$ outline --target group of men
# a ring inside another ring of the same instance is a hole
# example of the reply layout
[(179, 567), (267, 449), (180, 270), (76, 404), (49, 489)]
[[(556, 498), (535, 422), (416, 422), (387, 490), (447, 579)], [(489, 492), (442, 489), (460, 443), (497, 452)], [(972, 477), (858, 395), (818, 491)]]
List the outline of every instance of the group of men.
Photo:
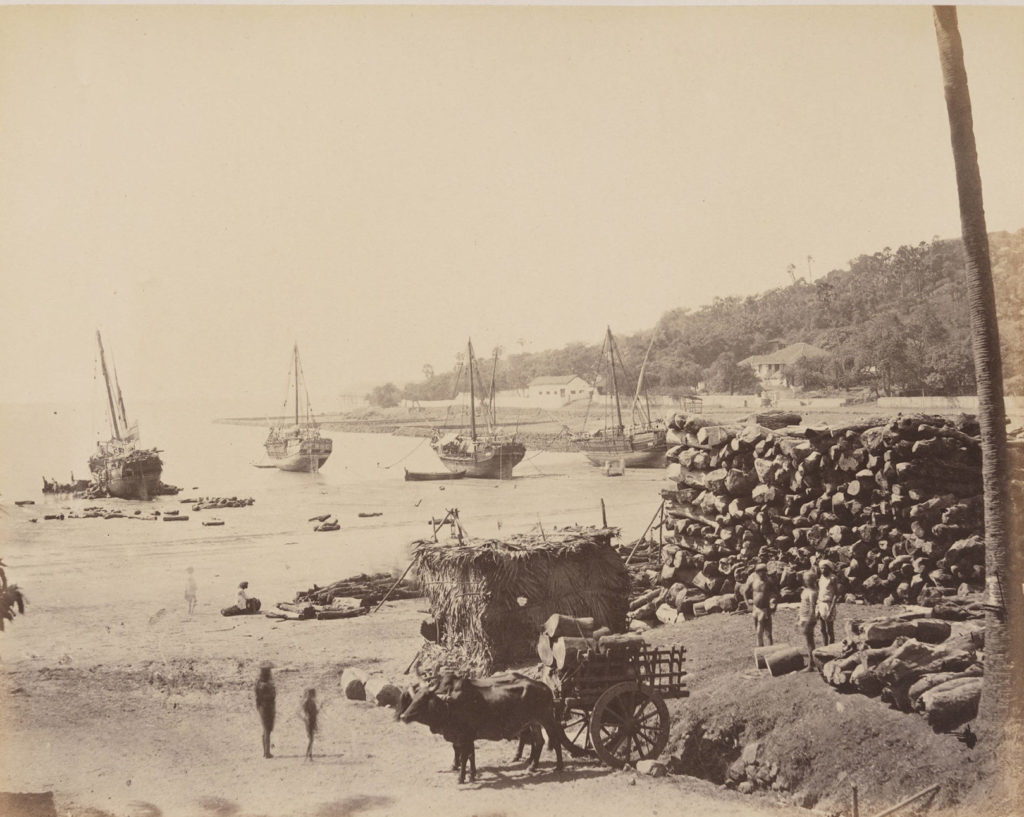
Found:
[[(818, 562), (818, 570), (807, 570), (802, 575), (803, 587), (799, 603), (798, 626), (805, 639), (808, 652), (808, 671), (814, 671), (813, 653), (815, 646), (815, 628), (819, 625), (824, 644), (829, 645), (835, 641), (834, 623), (838, 596), (838, 585), (834, 565), (826, 559)], [(769, 578), (767, 564), (758, 563), (742, 589), (742, 596), (751, 602), (757, 647), (773, 644), (772, 617), (778, 602), (778, 589), (773, 581)]]

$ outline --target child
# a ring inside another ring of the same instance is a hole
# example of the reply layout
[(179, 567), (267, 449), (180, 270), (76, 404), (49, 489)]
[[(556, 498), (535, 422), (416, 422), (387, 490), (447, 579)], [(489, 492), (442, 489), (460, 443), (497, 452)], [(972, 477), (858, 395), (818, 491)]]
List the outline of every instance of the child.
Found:
[(193, 567), (187, 567), (187, 581), (185, 591), (185, 597), (188, 607), (188, 615), (191, 616), (196, 606), (197, 594), (197, 587), (193, 572)]
[(803, 587), (800, 599), (798, 618), (798, 626), (806, 641), (808, 652), (808, 664), (806, 671), (811, 672), (815, 671), (813, 656), (815, 645), (815, 634), (817, 593), (815, 588), (817, 577), (815, 571), (809, 570), (802, 573)]
[(271, 676), (271, 666), (265, 662), (260, 669), (260, 676), (255, 687), (256, 708), (260, 716), (263, 728), (263, 742), (264, 758), (271, 758), (270, 748), (271, 744), (271, 733), (274, 727), (276, 708), (276, 689)]
[(819, 565), (821, 572), (818, 586), (817, 617), (821, 627), (824, 645), (829, 645), (835, 641), (834, 626), (838, 589), (834, 566), (828, 560), (822, 560)]
[(304, 694), (301, 706), (301, 714), (305, 724), (308, 741), (306, 753), (306, 759), (313, 760), (312, 748), (315, 734), (318, 728), (318, 718), (319, 710), (316, 699), (316, 690), (310, 687)]

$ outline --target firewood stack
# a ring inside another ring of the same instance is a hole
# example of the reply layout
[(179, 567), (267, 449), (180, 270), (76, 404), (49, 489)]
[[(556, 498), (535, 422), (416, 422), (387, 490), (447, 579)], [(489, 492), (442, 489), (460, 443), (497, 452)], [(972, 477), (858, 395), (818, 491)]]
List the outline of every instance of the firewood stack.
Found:
[[(983, 674), (984, 624), (980, 621), (951, 625), (942, 615), (943, 606), (935, 606), (930, 617), (913, 613), (891, 618), (846, 622), (846, 637), (844, 641), (814, 650), (814, 661), (826, 682), (842, 690), (876, 697), (902, 711), (922, 713), (937, 732), (954, 729), (973, 719), (977, 714)], [(981, 604), (962, 605), (965, 611)]]
[[(983, 516), (979, 430), (974, 418), (963, 416), (955, 423), (939, 416), (915, 415), (863, 422), (839, 428), (790, 425), (772, 428), (755, 421), (759, 418), (777, 427), (779, 416), (754, 415), (743, 425), (710, 425), (706, 418), (676, 414), (670, 423), (667, 477), (672, 485), (664, 490), (666, 543), (657, 584), (677, 590), (668, 601), (681, 611), (684, 603), (733, 592), (758, 562), (765, 562), (780, 587), (782, 602), (799, 599), (800, 572), (827, 558), (836, 565), (845, 593), (871, 602), (928, 603), (984, 584)], [(799, 415), (787, 415), (785, 421), (799, 422)]]

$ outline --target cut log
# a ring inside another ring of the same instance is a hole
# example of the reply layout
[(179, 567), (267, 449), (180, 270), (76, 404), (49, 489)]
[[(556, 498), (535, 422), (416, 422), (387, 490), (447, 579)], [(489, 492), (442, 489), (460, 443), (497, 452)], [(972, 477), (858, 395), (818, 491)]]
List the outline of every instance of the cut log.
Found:
[(542, 632), (538, 638), (537, 649), (537, 653), (541, 663), (545, 666), (551, 667), (555, 665), (555, 660), (551, 640), (547, 634)]
[(635, 654), (641, 651), (647, 642), (642, 636), (630, 633), (608, 635), (601, 639), (598, 648), (599, 654), (609, 656), (626, 656)]
[(984, 679), (971, 677), (955, 679), (936, 686), (921, 695), (917, 700), (916, 706), (919, 711), (923, 711), (930, 726), (937, 731), (950, 731), (976, 718)]
[(571, 669), (579, 665), (581, 655), (591, 649), (592, 641), (586, 638), (570, 637), (562, 637), (552, 643), (552, 650), (555, 666), (561, 669)]
[(543, 630), (553, 641), (564, 636), (579, 637), (586, 637), (592, 634), (595, 623), (593, 617), (582, 617), (578, 618), (557, 613), (549, 617), (543, 626)]

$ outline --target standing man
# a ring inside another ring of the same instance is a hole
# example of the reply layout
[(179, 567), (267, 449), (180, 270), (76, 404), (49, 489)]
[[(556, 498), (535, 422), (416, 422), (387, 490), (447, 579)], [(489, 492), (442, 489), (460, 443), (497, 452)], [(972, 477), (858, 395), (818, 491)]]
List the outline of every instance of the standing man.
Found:
[(804, 636), (808, 652), (808, 664), (806, 671), (811, 672), (815, 671), (814, 659), (815, 639), (814, 633), (817, 617), (816, 611), (817, 595), (816, 586), (818, 575), (812, 570), (807, 570), (802, 575), (803, 588), (800, 599), (798, 617), (798, 628)]
[(260, 669), (260, 676), (255, 687), (255, 693), (256, 707), (261, 719), (263, 730), (263, 742), (264, 758), (271, 758), (270, 748), (271, 744), (271, 733), (274, 727), (276, 711), (276, 689), (271, 677), (271, 667), (269, 663), (264, 663)]
[(837, 581), (833, 564), (827, 560), (822, 560), (819, 564), (821, 574), (818, 584), (817, 615), (825, 646), (835, 642), (834, 623), (838, 593), (837, 588)]
[(187, 602), (188, 614), (191, 618), (195, 608), (197, 600), (197, 586), (194, 574), (194, 570), (191, 566), (187, 568), (187, 576), (185, 592), (185, 598)]
[(744, 586), (742, 595), (744, 599), (749, 597), (752, 603), (752, 613), (756, 637), (757, 646), (773, 645), (772, 622), (772, 615), (777, 605), (777, 591), (767, 575), (767, 565), (759, 562)]

